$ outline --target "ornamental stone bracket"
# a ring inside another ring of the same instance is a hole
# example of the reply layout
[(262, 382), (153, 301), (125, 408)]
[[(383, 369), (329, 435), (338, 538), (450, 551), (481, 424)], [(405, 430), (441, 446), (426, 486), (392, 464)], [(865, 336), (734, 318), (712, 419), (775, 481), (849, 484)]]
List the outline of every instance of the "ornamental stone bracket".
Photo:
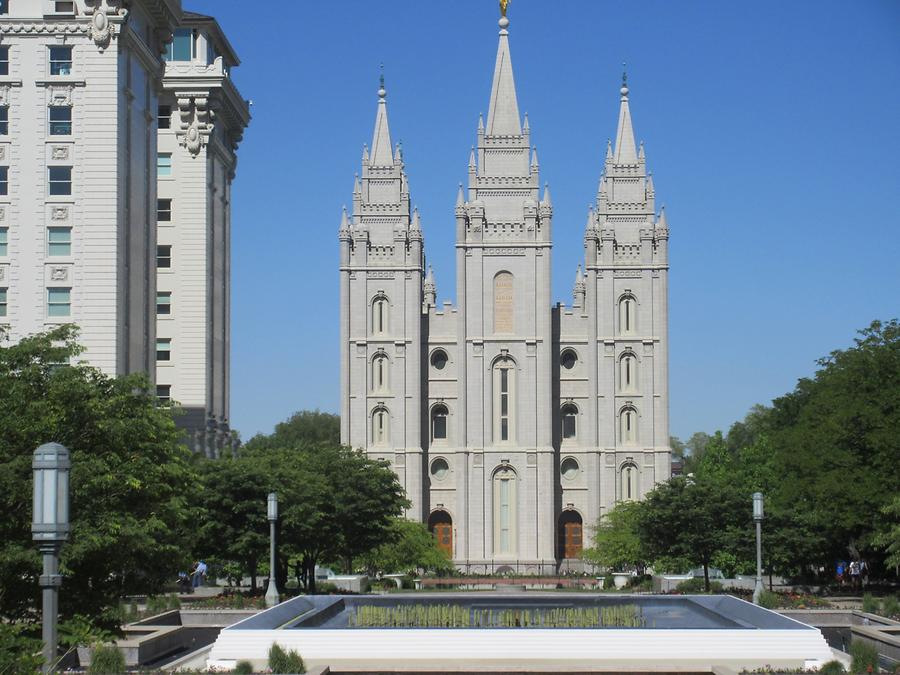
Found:
[[(101, 52), (108, 48), (116, 34), (114, 19), (118, 22), (124, 21), (128, 10), (121, 6), (121, 0), (86, 0), (86, 14), (92, 18), (87, 33)], [(114, 6), (109, 6), (112, 1)]]
[(196, 157), (207, 144), (214, 127), (215, 112), (210, 108), (210, 101), (206, 94), (198, 95), (176, 92), (177, 101), (180, 118), (180, 127), (175, 131), (180, 145), (188, 150), (192, 156)]

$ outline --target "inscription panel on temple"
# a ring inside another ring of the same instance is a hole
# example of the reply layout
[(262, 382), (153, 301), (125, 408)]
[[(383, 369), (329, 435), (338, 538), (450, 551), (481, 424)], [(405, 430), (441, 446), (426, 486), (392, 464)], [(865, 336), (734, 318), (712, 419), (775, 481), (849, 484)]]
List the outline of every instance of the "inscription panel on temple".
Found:
[(497, 274), (494, 279), (494, 333), (510, 334), (514, 332), (513, 318), (514, 306), (514, 279), (512, 273), (503, 271)]

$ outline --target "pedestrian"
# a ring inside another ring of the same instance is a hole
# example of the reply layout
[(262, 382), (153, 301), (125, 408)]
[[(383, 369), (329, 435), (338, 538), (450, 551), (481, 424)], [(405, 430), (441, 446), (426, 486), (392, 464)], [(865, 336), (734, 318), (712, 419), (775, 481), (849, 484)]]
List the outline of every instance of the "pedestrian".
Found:
[(836, 568), (836, 578), (840, 586), (844, 586), (844, 581), (845, 563), (842, 561), (838, 561)]
[(850, 562), (849, 569), (849, 573), (851, 585), (851, 589), (857, 589), (859, 585), (859, 577), (860, 571), (859, 566), (859, 562), (854, 560)]
[(861, 584), (864, 588), (867, 584), (869, 573), (869, 568), (865, 560), (860, 560), (859, 571)]
[(193, 587), (197, 588), (203, 585), (203, 581), (207, 573), (207, 566), (203, 560), (199, 560), (196, 565), (192, 577)]

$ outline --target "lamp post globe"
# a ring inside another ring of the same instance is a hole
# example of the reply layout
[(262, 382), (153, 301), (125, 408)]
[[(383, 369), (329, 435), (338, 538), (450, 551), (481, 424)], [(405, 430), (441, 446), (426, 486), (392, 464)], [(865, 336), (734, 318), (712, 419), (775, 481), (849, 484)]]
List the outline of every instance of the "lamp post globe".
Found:
[(762, 492), (755, 492), (752, 497), (753, 501), (753, 518), (755, 523), (756, 535), (757, 571), (754, 591), (753, 594), (753, 603), (758, 605), (761, 594), (763, 590), (762, 571), (761, 523), (764, 517), (764, 500)]
[(276, 584), (276, 576), (275, 572), (276, 564), (276, 524), (278, 517), (278, 501), (276, 492), (272, 492), (268, 494), (267, 503), (267, 518), (270, 524), (270, 560), (268, 586), (265, 597), (266, 607), (272, 607), (278, 604), (280, 600)]
[(47, 674), (54, 669), (57, 647), (58, 590), (63, 579), (59, 573), (59, 552), (62, 545), (68, 538), (70, 530), (69, 513), (69, 478), (71, 463), (69, 450), (59, 443), (48, 443), (37, 448), (33, 455), (33, 506), (32, 537), (43, 557), (43, 572), (39, 580), (42, 591), (42, 630), (44, 663), (42, 670)]

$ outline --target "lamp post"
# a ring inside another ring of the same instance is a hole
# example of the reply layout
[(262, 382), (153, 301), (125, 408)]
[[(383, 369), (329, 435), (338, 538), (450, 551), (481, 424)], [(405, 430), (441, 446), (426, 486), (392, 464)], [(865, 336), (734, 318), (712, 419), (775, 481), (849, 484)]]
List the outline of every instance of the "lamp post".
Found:
[(275, 572), (276, 564), (276, 547), (275, 543), (276, 531), (276, 522), (278, 518), (278, 506), (277, 493), (272, 492), (268, 494), (267, 509), (267, 515), (270, 525), (270, 555), (269, 578), (267, 591), (265, 597), (266, 607), (273, 607), (278, 604), (280, 600), (276, 585), (276, 576)]
[(756, 540), (757, 570), (755, 586), (753, 594), (753, 603), (758, 605), (761, 594), (763, 590), (762, 569), (761, 527), (761, 524), (764, 517), (763, 495), (760, 491), (753, 494), (753, 517), (756, 528)]
[(32, 535), (43, 557), (43, 573), (39, 580), (42, 590), (43, 650), (44, 662), (42, 670), (45, 674), (51, 672), (56, 659), (57, 645), (58, 592), (62, 580), (59, 570), (59, 554), (62, 543), (68, 539), (70, 526), (69, 519), (69, 474), (71, 466), (69, 449), (57, 443), (47, 443), (36, 449), (33, 456), (33, 512)]

